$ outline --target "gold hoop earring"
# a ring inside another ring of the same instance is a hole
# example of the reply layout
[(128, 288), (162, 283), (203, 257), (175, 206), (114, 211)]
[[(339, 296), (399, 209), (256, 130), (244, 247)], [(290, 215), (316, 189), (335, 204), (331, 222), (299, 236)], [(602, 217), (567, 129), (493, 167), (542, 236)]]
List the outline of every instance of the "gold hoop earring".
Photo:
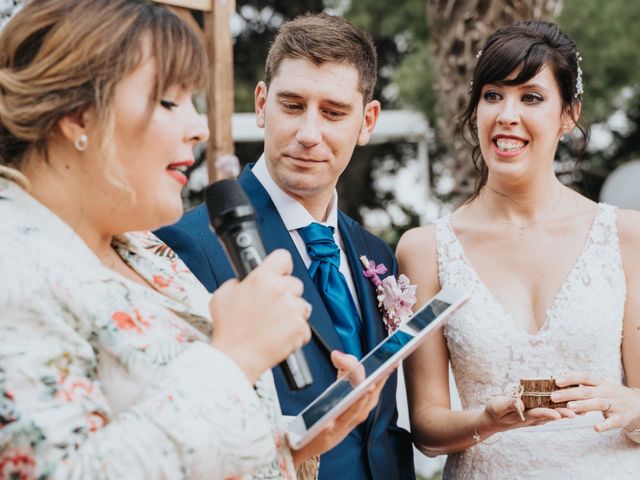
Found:
[(81, 152), (87, 149), (88, 143), (89, 140), (87, 135), (86, 134), (82, 134), (76, 138), (74, 142), (74, 146), (77, 151)]

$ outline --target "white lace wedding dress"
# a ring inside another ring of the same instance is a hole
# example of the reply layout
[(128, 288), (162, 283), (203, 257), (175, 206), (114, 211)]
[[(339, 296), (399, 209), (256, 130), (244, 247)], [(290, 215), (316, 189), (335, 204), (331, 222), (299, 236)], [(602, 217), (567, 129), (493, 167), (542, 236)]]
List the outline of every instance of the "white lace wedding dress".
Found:
[[(472, 292), (472, 297), (449, 321), (445, 329), (453, 373), (464, 409), (481, 409), (492, 395), (509, 393), (521, 378), (545, 378), (571, 371), (589, 371), (615, 382), (621, 382), (623, 374), (620, 351), (626, 287), (619, 249), (614, 207), (600, 203), (584, 248), (549, 309), (546, 323), (536, 335), (530, 335), (517, 326), (480, 279), (469, 263), (447, 217), (439, 219), (436, 223), (440, 285), (462, 287)], [(483, 442), (462, 452), (450, 455), (445, 466), (444, 479), (542, 479), (549, 480), (572, 479), (640, 479), (640, 445), (633, 443), (619, 430), (596, 434), (592, 426), (603, 417), (599, 411), (573, 419), (564, 419), (541, 426), (521, 428), (494, 435)]]

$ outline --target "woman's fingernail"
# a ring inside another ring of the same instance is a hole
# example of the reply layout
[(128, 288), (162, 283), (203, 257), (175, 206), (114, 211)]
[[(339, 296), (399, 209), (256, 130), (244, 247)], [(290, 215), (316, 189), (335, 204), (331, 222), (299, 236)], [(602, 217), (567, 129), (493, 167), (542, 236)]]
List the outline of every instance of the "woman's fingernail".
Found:
[(567, 405), (568, 408), (573, 409), (577, 406), (576, 405), (574, 402), (569, 402)]
[(551, 400), (555, 402), (559, 401), (561, 399), (561, 395), (559, 393), (555, 393), (555, 392), (551, 394)]

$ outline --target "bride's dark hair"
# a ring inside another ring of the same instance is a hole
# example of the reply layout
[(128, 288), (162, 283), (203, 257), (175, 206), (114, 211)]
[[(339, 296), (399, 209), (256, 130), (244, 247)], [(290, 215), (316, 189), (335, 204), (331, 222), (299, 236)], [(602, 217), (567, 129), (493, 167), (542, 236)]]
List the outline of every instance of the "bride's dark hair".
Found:
[[(473, 147), (472, 158), (477, 174), (475, 188), (471, 198), (475, 198), (487, 181), (488, 169), (481, 155), (477, 131), (476, 118), (477, 107), (480, 100), (483, 86), (487, 84), (493, 84), (510, 86), (523, 84), (535, 76), (546, 66), (550, 68), (558, 85), (563, 105), (563, 111), (570, 112), (582, 137), (578, 150), (578, 158), (584, 153), (588, 139), (588, 130), (578, 123), (578, 107), (582, 100), (582, 80), (579, 65), (579, 54), (573, 41), (553, 23), (541, 21), (522, 21), (510, 26), (499, 29), (490, 36), (479, 53), (479, 59), (474, 69), (468, 105), (460, 117), (465, 137)], [(514, 78), (506, 80), (514, 71), (518, 72)]]

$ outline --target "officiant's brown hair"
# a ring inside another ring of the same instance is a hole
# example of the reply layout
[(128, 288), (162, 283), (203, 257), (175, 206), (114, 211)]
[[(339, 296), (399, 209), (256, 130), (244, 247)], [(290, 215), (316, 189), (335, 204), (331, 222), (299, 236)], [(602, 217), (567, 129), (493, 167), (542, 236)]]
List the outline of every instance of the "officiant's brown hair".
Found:
[(165, 6), (146, 0), (42, 0), (30, 2), (6, 24), (0, 36), (0, 164), (19, 169), (30, 149), (35, 149), (47, 159), (47, 143), (55, 133), (59, 120), (67, 114), (94, 109), (98, 123), (102, 128), (100, 150), (105, 156), (105, 171), (117, 184), (118, 172), (109, 170), (109, 161), (112, 157), (114, 120), (112, 109), (115, 88), (120, 81), (140, 64), (147, 53), (156, 60), (157, 74), (153, 97), (149, 99), (149, 115), (152, 106), (168, 88), (174, 85), (189, 87), (200, 86), (206, 77), (206, 53), (195, 33)]
[(328, 62), (350, 65), (356, 68), (359, 76), (359, 88), (363, 96), (364, 106), (372, 100), (373, 92), (377, 79), (377, 53), (369, 35), (355, 27), (344, 18), (321, 13), (302, 15), (284, 24), (281, 28), (269, 50), (266, 62), (265, 81), (268, 88), (271, 81), (278, 73), (280, 65), (284, 59), (301, 59), (309, 61), (318, 66)]

